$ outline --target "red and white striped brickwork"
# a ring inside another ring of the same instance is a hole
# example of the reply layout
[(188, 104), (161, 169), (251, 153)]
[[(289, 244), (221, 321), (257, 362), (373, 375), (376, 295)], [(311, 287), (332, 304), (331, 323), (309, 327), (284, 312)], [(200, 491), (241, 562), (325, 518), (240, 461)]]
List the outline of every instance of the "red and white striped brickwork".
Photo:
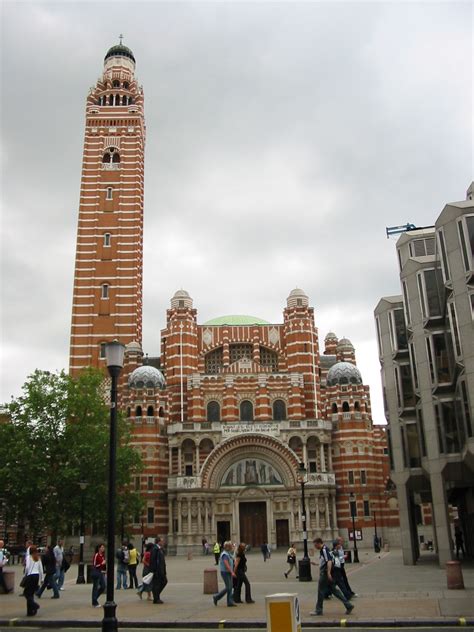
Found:
[(143, 91), (134, 76), (135, 62), (128, 57), (117, 54), (106, 58), (102, 76), (87, 96), (85, 134), (80, 197), (72, 313), (70, 352), (70, 373), (74, 375), (83, 368), (89, 366), (104, 366), (104, 361), (100, 359), (100, 344), (116, 339), (124, 343), (135, 341), (142, 342), (142, 262), (145, 128)]

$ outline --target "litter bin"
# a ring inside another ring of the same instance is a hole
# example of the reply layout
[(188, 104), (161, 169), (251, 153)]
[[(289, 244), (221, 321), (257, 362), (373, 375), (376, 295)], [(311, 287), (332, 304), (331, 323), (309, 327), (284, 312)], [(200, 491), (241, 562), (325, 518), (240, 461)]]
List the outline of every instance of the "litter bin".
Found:
[(214, 594), (218, 592), (217, 569), (213, 568), (204, 569), (203, 584), (203, 594)]
[(346, 563), (352, 563), (352, 551), (350, 550), (345, 550), (345, 559)]
[(5, 582), (6, 587), (8, 591), (10, 591), (14, 590), (15, 584), (15, 571), (13, 568), (3, 567), (3, 575)]
[(299, 603), (297, 594), (283, 593), (269, 595), (265, 597), (267, 632), (301, 632), (302, 629)]
[(93, 582), (92, 577), (92, 573), (93, 565), (91, 564), (87, 564), (86, 567), (86, 583), (88, 584), (92, 584)]

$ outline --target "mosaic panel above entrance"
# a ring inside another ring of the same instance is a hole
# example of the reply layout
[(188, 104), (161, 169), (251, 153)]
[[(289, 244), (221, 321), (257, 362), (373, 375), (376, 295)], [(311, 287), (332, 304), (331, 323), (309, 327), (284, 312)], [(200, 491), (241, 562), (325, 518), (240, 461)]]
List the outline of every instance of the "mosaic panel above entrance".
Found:
[(221, 486), (227, 487), (232, 486), (261, 485), (283, 485), (283, 481), (281, 476), (278, 472), (272, 465), (261, 459), (244, 459), (230, 466), (223, 476)]

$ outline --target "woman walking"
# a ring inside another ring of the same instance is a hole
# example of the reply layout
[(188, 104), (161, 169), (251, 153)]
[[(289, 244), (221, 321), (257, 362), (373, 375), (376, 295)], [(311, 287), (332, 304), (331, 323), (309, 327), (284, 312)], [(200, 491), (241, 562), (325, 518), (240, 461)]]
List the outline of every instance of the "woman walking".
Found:
[(232, 591), (233, 593), (233, 580), (236, 576), (234, 570), (234, 558), (232, 554), (233, 549), (233, 545), (231, 541), (226, 541), (223, 546), (223, 550), (220, 556), (219, 569), (224, 583), (224, 587), (220, 592), (213, 595), (213, 602), (216, 607), (218, 602), (223, 597), (227, 594), (227, 607), (235, 607), (236, 605), (233, 600)]
[(296, 551), (295, 544), (292, 544), (287, 553), (287, 562), (289, 566), (288, 570), (284, 573), (286, 579), (296, 567)]
[[(153, 543), (147, 543), (143, 557), (143, 564), (142, 579), (151, 572), (150, 567), (151, 552), (154, 547)], [(144, 583), (143, 580), (137, 592), (138, 595), (142, 600), (143, 592), (147, 592), (147, 601), (152, 601), (152, 582), (148, 583)]]
[(237, 550), (234, 571), (236, 575), (236, 579), (234, 581), (234, 590), (233, 595), (234, 599), (234, 603), (242, 603), (241, 594), (242, 584), (245, 584), (245, 599), (246, 603), (255, 603), (251, 596), (251, 585), (246, 575), (247, 569), (247, 561), (245, 553), (246, 547), (246, 543), (240, 543), (240, 544)]
[(24, 592), (23, 594), (26, 599), (27, 607), (27, 616), (33, 616), (37, 614), (37, 610), (41, 607), (34, 600), (34, 595), (40, 583), (43, 579), (43, 568), (39, 553), (36, 546), (31, 546), (29, 552), (29, 556), (25, 566), (25, 581)]
[(105, 591), (105, 574), (106, 570), (105, 553), (105, 545), (101, 543), (96, 546), (95, 553), (93, 559), (92, 577), (93, 581), (92, 592), (92, 607), (100, 607), (98, 600), (99, 596)]

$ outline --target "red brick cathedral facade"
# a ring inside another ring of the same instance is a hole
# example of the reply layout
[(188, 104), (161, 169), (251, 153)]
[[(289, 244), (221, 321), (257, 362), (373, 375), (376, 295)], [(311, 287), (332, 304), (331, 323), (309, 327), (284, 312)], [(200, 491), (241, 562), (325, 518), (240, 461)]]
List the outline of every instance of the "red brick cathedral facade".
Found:
[(127, 530), (143, 537), (165, 534), (171, 551), (181, 553), (200, 546), (202, 538), (242, 540), (256, 547), (266, 541), (274, 547), (302, 541), (301, 490), (297, 469), (302, 461), (307, 466), (306, 497), (308, 538), (318, 535), (329, 539), (352, 528), (351, 511), (355, 513), (355, 526), (364, 538), (360, 545), (371, 545), (376, 521), (378, 534), (395, 544), (398, 540), (397, 501), (389, 485), (389, 467), (384, 429), (372, 425), (369, 388), (363, 384), (351, 341), (328, 334), (321, 349), (312, 306), (305, 292), (297, 288), (290, 293), (283, 311), (283, 322), (274, 324), (249, 316), (222, 317), (200, 325), (190, 294), (181, 289), (172, 297), (165, 328), (161, 333), (161, 359), (144, 365), (141, 344), (141, 315), (144, 135), (143, 94), (134, 77), (135, 60), (131, 51), (122, 45), (111, 48), (105, 58), (104, 75), (88, 97), (86, 134), (79, 220), (71, 343), (71, 369), (73, 373), (88, 365), (102, 366), (101, 345), (116, 338), (126, 344), (126, 362), (121, 381), (122, 405), (131, 426), (134, 444), (141, 452), (146, 469), (134, 484), (146, 500), (143, 514), (135, 517)]

